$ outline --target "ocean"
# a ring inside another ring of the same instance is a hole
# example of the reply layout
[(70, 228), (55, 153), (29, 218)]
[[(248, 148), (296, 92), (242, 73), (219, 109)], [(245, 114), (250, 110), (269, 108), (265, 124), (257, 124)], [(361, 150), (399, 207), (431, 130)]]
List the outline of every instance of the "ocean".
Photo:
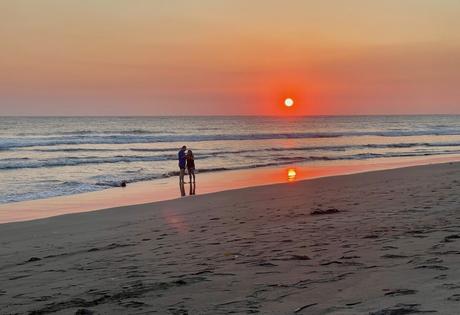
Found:
[(393, 157), (434, 156), (460, 153), (460, 116), (438, 116), (342, 116), (306, 117), (91, 117), (0, 117), (0, 204), (101, 190), (117, 186), (123, 181), (130, 183), (178, 176), (177, 153), (182, 144), (193, 150), (199, 179), (199, 173), (283, 165), (307, 165), (316, 161), (327, 162), (376, 159), (382, 160)]

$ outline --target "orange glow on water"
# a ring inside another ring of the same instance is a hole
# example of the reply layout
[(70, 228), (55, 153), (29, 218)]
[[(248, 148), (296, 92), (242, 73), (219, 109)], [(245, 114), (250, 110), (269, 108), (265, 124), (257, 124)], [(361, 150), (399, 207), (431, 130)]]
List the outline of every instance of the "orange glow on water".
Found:
[[(5, 204), (0, 205), (0, 223), (23, 221), (50, 217), (64, 214), (82, 212), (160, 201), (178, 198), (180, 196), (177, 185), (177, 178), (172, 177), (159, 182), (151, 181), (133, 183), (124, 188), (115, 188), (81, 194)], [(445, 157), (429, 157), (423, 156), (417, 157), (389, 158), (385, 161), (362, 160), (350, 161), (327, 165), (319, 163), (288, 168), (263, 168), (240, 171), (231, 171), (200, 174), (200, 193), (211, 193), (219, 191), (276, 183), (290, 182), (327, 176), (335, 176), (362, 172), (436, 163), (446, 163), (460, 160), (460, 155), (456, 154)], [(189, 225), (180, 215), (180, 210), (166, 209), (162, 212), (162, 220), (180, 233), (187, 233)], [(152, 195), (152, 188), (156, 191)]]

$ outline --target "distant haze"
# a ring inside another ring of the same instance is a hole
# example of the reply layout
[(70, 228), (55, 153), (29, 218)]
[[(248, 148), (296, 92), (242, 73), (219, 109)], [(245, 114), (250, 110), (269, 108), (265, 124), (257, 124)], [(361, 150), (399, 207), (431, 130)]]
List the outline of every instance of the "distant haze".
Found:
[[(384, 1), (354, 0), (318, 1), (296, 0), (283, 1), (265, 0), (200, 1), (152, 0), (123, 1), (105, 0), (84, 1), (78, 0), (5, 0), (0, 2), (0, 115), (259, 115), (430, 114), (441, 113), (460, 114), (460, 2), (452, 0), (388, 0)], [(282, 106), (285, 97), (292, 97), (296, 103), (290, 110)]]

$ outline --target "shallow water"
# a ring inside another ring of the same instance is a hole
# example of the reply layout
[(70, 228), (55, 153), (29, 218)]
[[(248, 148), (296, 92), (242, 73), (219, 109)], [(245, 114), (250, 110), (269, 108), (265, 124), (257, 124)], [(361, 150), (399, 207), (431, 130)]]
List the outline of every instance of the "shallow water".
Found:
[(62, 117), (24, 118), (0, 117), (0, 203), (37, 199), (100, 190), (119, 185), (121, 181), (135, 182), (169, 177), (177, 174), (177, 152), (179, 147), (185, 144), (194, 151), (198, 172), (216, 172), (222, 170), (254, 168), (279, 165), (307, 165), (319, 161), (328, 163), (378, 159), (383, 162), (386, 158), (449, 155), (460, 153), (460, 116), (351, 116), (347, 117), (117, 117)]

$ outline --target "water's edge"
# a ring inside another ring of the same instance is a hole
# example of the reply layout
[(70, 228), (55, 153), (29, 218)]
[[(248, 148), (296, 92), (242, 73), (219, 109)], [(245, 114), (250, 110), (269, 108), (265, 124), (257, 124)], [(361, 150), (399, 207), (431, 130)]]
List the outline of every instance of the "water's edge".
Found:
[[(177, 178), (169, 178), (162, 182), (154, 181), (139, 182), (124, 188), (110, 188), (105, 190), (36, 200), (18, 202), (0, 205), (0, 225), (14, 222), (29, 221), (74, 213), (78, 213), (143, 204), (148, 204), (158, 202), (179, 199), (179, 193)], [(399, 159), (382, 163), (369, 163), (365, 165), (338, 164), (334, 165), (299, 166), (287, 168), (271, 167), (248, 170), (224, 171), (217, 174), (203, 174), (197, 179), (198, 195), (202, 195), (240, 189), (292, 182), (293, 180), (288, 178), (286, 171), (295, 170), (298, 175), (294, 182), (309, 180), (326, 177), (343, 176), (354, 174), (389, 170), (394, 169), (447, 163), (460, 162), (460, 155), (448, 157), (444, 156), (416, 159)], [(186, 183), (185, 188), (187, 192), (190, 184)]]

